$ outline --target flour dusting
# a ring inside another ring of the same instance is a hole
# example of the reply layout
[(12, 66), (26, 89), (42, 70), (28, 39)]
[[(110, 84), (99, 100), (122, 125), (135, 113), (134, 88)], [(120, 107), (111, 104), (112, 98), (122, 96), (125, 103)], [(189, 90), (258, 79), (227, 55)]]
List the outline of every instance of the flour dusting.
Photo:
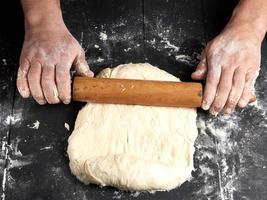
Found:
[[(241, 188), (248, 187), (241, 181), (249, 179), (246, 177), (251, 176), (250, 166), (259, 166), (263, 171), (266, 164), (262, 152), (255, 152), (255, 150), (262, 138), (261, 134), (264, 134), (264, 130), (266, 129), (266, 123), (267, 121), (265, 113), (266, 109), (256, 103), (256, 105), (251, 105), (244, 109), (239, 111), (235, 111), (233, 114), (229, 115), (220, 114), (215, 118), (204, 115), (198, 115), (197, 124), (199, 131), (199, 135), (196, 141), (195, 146), (196, 150), (195, 155), (196, 162), (195, 164), (196, 172), (198, 173), (197, 180), (191, 179), (192, 183), (199, 180), (203, 181), (203, 185), (194, 193), (198, 194), (204, 194), (211, 199), (220, 197), (220, 199), (227, 200), (234, 200), (234, 193), (241, 193)], [(254, 116), (248, 121), (246, 117), (248, 114)], [(251, 122), (252, 118), (255, 122)], [(253, 163), (252, 165), (248, 163)]]
[(9, 115), (7, 116), (4, 122), (6, 125), (13, 125), (20, 121), (21, 121), (21, 113), (17, 113), (19, 114)]
[(32, 125), (27, 125), (30, 129), (34, 129), (38, 130), (40, 125), (40, 123), (37, 119)]
[(65, 122), (64, 125), (64, 126), (69, 132), (70, 128), (69, 124)]
[(117, 191), (114, 191), (112, 198), (113, 199), (121, 199), (123, 195), (123, 192), (121, 191), (115, 190)]
[(4, 57), (2, 60), (3, 65), (7, 66), (5, 65), (7, 65), (7, 61)]
[(97, 60), (97, 62), (103, 62), (105, 60), (102, 58), (98, 57)]
[(102, 33), (101, 31), (99, 36), (102, 41), (106, 41), (107, 39), (107, 34), (103, 32)]

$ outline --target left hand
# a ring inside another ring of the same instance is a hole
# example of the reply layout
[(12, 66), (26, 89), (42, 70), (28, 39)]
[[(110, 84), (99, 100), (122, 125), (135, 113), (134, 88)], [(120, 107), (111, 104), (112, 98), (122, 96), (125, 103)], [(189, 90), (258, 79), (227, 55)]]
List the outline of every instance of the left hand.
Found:
[(254, 83), (259, 73), (261, 54), (261, 39), (250, 29), (246, 27), (226, 27), (224, 31), (212, 40), (203, 51), (201, 60), (192, 76), (193, 79), (198, 80), (206, 78), (206, 82), (202, 105), (203, 110), (209, 110), (211, 114), (216, 115), (223, 110), (226, 113), (230, 114), (235, 109), (236, 105), (243, 108), (248, 104), (251, 97), (254, 93)]

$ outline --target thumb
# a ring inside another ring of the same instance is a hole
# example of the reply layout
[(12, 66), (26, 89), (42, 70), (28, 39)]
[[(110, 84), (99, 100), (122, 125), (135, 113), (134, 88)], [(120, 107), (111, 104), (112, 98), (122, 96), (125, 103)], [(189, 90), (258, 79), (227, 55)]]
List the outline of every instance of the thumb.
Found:
[(191, 79), (199, 80), (204, 79), (206, 77), (207, 71), (207, 63), (205, 51), (204, 49), (201, 56), (201, 59), (199, 63), (196, 68), (195, 72), (193, 72), (191, 76), (193, 78)]
[(75, 59), (73, 64), (77, 74), (82, 76), (86, 76), (93, 77), (94, 75), (94, 74), (90, 69), (88, 64), (85, 58), (85, 54), (83, 50), (82, 51), (78, 56), (77, 54), (77, 57)]

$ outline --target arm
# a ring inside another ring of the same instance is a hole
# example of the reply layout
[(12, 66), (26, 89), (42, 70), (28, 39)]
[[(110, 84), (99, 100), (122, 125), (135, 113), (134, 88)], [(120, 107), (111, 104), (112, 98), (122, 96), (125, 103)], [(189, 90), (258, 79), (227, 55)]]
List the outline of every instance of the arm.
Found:
[(80, 75), (91, 76), (93, 75), (85, 59), (85, 55), (83, 49), (70, 33), (64, 23), (61, 12), (59, 0), (21, 0), (25, 18), (25, 37), (20, 59), (20, 66), (18, 70), (17, 83), (17, 87), (22, 97), (26, 98), (31, 95), (39, 104), (52, 103), (58, 103), (62, 101), (64, 103), (69, 103), (71, 98), (71, 83), (69, 70), (73, 66)]
[(202, 58), (195, 71), (192, 75), (192, 79), (202, 79), (206, 78), (206, 85), (204, 90), (204, 94), (202, 106), (203, 110), (210, 110), (210, 113), (216, 115), (222, 110), (226, 113), (231, 113), (235, 108), (237, 104), (240, 107), (245, 107), (248, 103), (251, 96), (254, 92), (254, 84), (259, 72), (261, 52), (261, 44), (267, 29), (267, 0), (240, 0), (234, 11), (230, 20), (222, 32), (209, 43), (202, 53)]

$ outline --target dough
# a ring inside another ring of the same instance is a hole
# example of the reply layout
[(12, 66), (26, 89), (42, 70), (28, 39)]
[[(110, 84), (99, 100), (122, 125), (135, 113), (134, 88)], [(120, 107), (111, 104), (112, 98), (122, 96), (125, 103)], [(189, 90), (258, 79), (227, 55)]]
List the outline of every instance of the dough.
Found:
[[(194, 142), (197, 136), (196, 117), (196, 110), (188, 108), (178, 108), (156, 107), (133, 105), (120, 105), (108, 104), (88, 103), (79, 113), (76, 121), (74, 130), (72, 134), (69, 138), (68, 153), (70, 161), (69, 165), (72, 172), (78, 179), (86, 184), (91, 183), (97, 184), (101, 186), (113, 186), (123, 190), (138, 191), (146, 191), (169, 190), (178, 186), (191, 177), (191, 172), (193, 168), (193, 164)], [(179, 81), (179, 79), (168, 73), (149, 64), (128, 64), (120, 65), (113, 69), (109, 68), (104, 69), (99, 75), (100, 77), (173, 81)]]

